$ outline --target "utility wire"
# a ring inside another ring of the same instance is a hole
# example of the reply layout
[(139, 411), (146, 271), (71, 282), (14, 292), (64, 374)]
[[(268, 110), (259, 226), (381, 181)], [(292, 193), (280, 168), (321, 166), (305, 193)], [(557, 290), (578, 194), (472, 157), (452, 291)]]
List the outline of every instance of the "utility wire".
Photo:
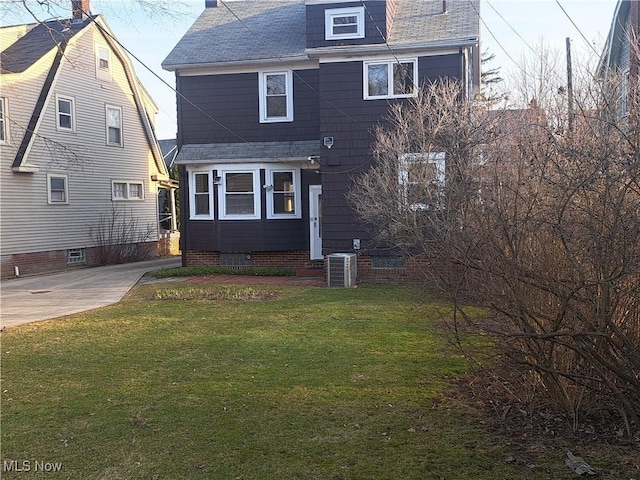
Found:
[(602, 56), (600, 52), (599, 53), (586, 37), (582, 31), (574, 21), (562, 5), (559, 0), (555, 0), (557, 4), (581, 36), (587, 44), (600, 60), (602, 63)]
[(517, 62), (513, 58), (508, 52), (502, 44), (493, 33), (480, 14), (480, 13), (474, 4), (472, 0), (468, 0), (469, 3), (475, 11), (478, 17), (496, 43), (515, 66), (519, 68), (523, 74), (527, 75), (526, 70)]
[(229, 7), (225, 1), (219, 0), (219, 3), (225, 7), (242, 25), (246, 29), (265, 47), (274, 58), (277, 58), (280, 63), (292, 71), (295, 76), (299, 79), (309, 88), (319, 96), (319, 98), (327, 102), (334, 109), (358, 125), (367, 128), (369, 127), (363, 124), (336, 105), (324, 96), (301, 76), (295, 72), (294, 68), (289, 64), (286, 63), (281, 56), (276, 53), (254, 30), (250, 28), (244, 20), (240, 17)]
[(88, 16), (91, 20), (98, 28), (102, 33), (106, 35), (119, 45), (125, 52), (138, 62), (154, 76), (166, 86), (170, 89), (180, 98), (186, 102), (200, 113), (215, 123), (223, 129), (245, 144), (250, 146), (266, 157), (275, 160), (282, 160), (281, 158), (275, 157), (231, 129), (205, 111), (177, 90), (154, 71), (126, 47), (116, 38), (107, 31), (91, 16)]
[(537, 52), (535, 50), (520, 34), (503, 16), (493, 5), (489, 0), (486, 0), (486, 2), (489, 6), (507, 25), (534, 54)]

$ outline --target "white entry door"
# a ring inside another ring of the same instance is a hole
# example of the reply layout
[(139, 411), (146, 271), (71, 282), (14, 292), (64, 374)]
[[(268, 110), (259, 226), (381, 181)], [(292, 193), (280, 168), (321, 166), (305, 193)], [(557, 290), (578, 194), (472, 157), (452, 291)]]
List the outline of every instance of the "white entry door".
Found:
[(310, 228), (310, 260), (319, 260), (323, 259), (322, 250), (322, 185), (311, 185), (309, 188), (309, 206)]

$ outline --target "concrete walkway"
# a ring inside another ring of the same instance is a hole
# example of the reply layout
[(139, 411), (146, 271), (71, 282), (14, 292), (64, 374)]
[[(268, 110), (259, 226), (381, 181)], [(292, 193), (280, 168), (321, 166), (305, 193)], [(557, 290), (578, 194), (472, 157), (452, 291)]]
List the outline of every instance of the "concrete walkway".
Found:
[(152, 260), (112, 266), (82, 268), (59, 273), (26, 277), (3, 281), (0, 285), (0, 324), (1, 328), (68, 315), (117, 303), (140, 279), (144, 274), (158, 269), (177, 267), (181, 265), (181, 257), (164, 257)]

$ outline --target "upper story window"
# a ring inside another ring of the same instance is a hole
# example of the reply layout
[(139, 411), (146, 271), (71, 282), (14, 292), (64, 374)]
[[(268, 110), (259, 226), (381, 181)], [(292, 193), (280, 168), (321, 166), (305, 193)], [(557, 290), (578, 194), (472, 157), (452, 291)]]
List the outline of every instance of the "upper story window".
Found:
[(96, 78), (103, 80), (111, 80), (112, 72), (111, 52), (110, 49), (103, 45), (96, 45), (95, 51), (96, 53)]
[(108, 145), (121, 146), (123, 145), (122, 125), (122, 111), (121, 107), (106, 105), (106, 137)]
[(116, 201), (135, 200), (144, 200), (144, 183), (140, 181), (126, 181), (114, 180), (112, 183), (112, 200)]
[(293, 121), (293, 80), (291, 71), (280, 71), (278, 72), (263, 72), (259, 73), (259, 95), (260, 123), (279, 122), (289, 122)]
[(75, 102), (74, 98), (70, 97), (56, 96), (56, 107), (57, 129), (64, 131), (75, 131)]
[(0, 143), (8, 143), (8, 133), (7, 112), (7, 99), (3, 97), (0, 97)]
[(442, 207), (442, 198), (446, 175), (445, 162), (445, 152), (437, 153), (418, 153), (404, 154), (399, 157), (398, 183), (401, 189), (402, 207), (414, 211)]
[(415, 96), (417, 91), (417, 59), (393, 59), (386, 61), (378, 61), (364, 62), (364, 99), (399, 98)]
[(267, 216), (274, 219), (281, 218), (301, 218), (300, 170), (285, 170), (275, 169), (267, 171), (267, 177), (268, 185), (266, 185), (267, 193)]
[(325, 39), (329, 40), (338, 39), (351, 39), (364, 38), (365, 34), (364, 23), (364, 7), (356, 7), (352, 8), (347, 8), (329, 9), (325, 10)]
[(221, 184), (219, 188), (220, 216), (220, 220), (231, 219), (239, 220), (252, 219), (259, 219), (261, 215), (260, 206), (259, 171), (255, 170), (247, 171), (241, 171), (223, 171), (219, 172), (221, 176)]
[(47, 174), (47, 182), (48, 204), (68, 204), (68, 179), (67, 175), (61, 174)]

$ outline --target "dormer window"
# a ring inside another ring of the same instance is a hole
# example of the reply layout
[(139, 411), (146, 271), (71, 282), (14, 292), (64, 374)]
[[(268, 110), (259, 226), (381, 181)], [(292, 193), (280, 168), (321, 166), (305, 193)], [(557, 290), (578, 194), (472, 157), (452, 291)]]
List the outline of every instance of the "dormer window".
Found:
[(356, 7), (352, 8), (329, 9), (325, 10), (325, 39), (329, 40), (352, 39), (364, 38), (365, 34), (364, 25), (364, 7)]

